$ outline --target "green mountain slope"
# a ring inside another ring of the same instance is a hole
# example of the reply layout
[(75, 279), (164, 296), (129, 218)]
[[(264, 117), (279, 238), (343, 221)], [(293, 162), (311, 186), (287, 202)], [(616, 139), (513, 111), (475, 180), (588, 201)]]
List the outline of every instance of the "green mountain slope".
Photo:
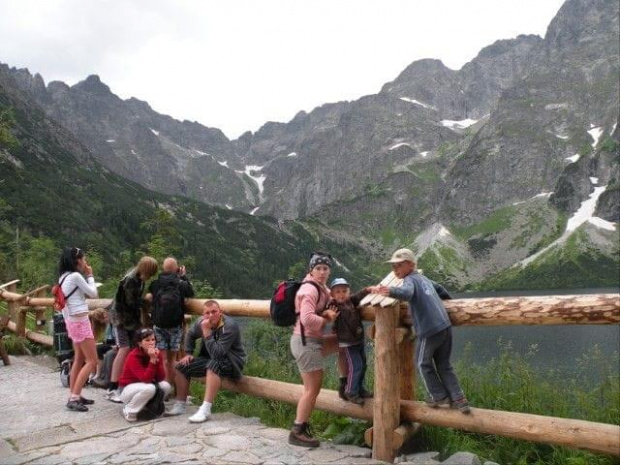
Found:
[(44, 284), (53, 280), (56, 258), (62, 246), (73, 245), (86, 248), (100, 266), (96, 270), (98, 279), (116, 279), (135, 261), (140, 253), (150, 253), (157, 256), (173, 253), (187, 264), (194, 280), (207, 280), (225, 295), (251, 298), (268, 297), (275, 280), (287, 277), (290, 267), (296, 264), (301, 272), (310, 250), (321, 248), (331, 251), (350, 271), (336, 270), (350, 277), (360, 274), (354, 256), (362, 255), (357, 248), (341, 241), (323, 240), (301, 227), (294, 227), (294, 234), (286, 232), (274, 219), (255, 217), (209, 206), (186, 198), (168, 196), (147, 190), (110, 172), (95, 162), (89, 151), (66, 130), (45, 116), (42, 110), (18, 91), (8, 77), (0, 75), (0, 110), (10, 108), (15, 116), (9, 131), (18, 142), (0, 144), (0, 278), (6, 280), (21, 277), (30, 263), (36, 255), (48, 265), (38, 276), (46, 278), (46, 282), (32, 282), (28, 285)]

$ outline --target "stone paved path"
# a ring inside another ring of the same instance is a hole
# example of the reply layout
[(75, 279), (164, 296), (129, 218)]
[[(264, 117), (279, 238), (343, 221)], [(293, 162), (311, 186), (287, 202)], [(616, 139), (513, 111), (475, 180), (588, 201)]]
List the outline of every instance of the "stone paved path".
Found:
[(127, 423), (121, 415), (121, 406), (103, 399), (103, 390), (86, 388), (83, 394), (97, 401), (87, 413), (68, 412), (64, 408), (68, 391), (61, 386), (55, 360), (48, 357), (11, 357), (12, 366), (0, 365), (0, 465), (47, 464), (132, 464), (189, 463), (246, 464), (371, 464), (382, 463), (370, 459), (370, 449), (352, 446), (339, 446), (326, 442), (317, 449), (309, 450), (287, 444), (288, 430), (266, 427), (257, 418), (245, 418), (230, 414), (217, 414), (204, 424), (190, 424), (187, 419), (196, 408), (191, 407), (186, 415), (133, 424)]

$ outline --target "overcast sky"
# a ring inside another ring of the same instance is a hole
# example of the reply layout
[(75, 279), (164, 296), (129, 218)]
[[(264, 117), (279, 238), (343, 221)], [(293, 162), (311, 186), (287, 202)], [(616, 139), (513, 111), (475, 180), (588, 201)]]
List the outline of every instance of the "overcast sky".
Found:
[(543, 35), (564, 0), (153, 0), (0, 0), (0, 62), (41, 73), (46, 82), (60, 80), (72, 85), (91, 74), (97, 74), (121, 98), (135, 97), (148, 101), (156, 111), (222, 129), (229, 138), (235, 138), (247, 130), (255, 131), (267, 121), (289, 121), (300, 110), (309, 111), (324, 103), (353, 99), (378, 92), (383, 84), (392, 80), (409, 64), (421, 58), (438, 58), (452, 69), (458, 69), (476, 56), (480, 49), (500, 39), (509, 39), (521, 34)]

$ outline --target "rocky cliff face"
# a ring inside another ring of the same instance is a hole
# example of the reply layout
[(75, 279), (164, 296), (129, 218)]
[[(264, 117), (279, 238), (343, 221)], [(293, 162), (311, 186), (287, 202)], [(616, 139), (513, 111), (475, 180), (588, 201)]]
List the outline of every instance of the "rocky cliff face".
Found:
[[(568, 0), (552, 21), (544, 38), (523, 35), (489, 45), (460, 70), (451, 70), (437, 60), (417, 60), (378, 93), (352, 102), (325, 104), (309, 113), (301, 112), (289, 123), (268, 123), (255, 133), (248, 133), (231, 142), (218, 130), (160, 115), (139, 99), (120, 100), (95, 75), (72, 87), (59, 83), (45, 85), (40, 75), (31, 76), (26, 70), (10, 70), (22, 89), (32, 95), (46, 111), (80, 139), (107, 168), (149, 187), (167, 193), (185, 195), (209, 203), (284, 220), (307, 218), (335, 237), (358, 237), (372, 251), (416, 243), (416, 236), (436, 231), (439, 223), (456, 238), (430, 248), (433, 259), (462, 263), (461, 269), (452, 268), (459, 285), (503, 269), (543, 248), (564, 231), (565, 223), (596, 193), (595, 215), (606, 221), (618, 222), (620, 182), (618, 158), (619, 59), (618, 3), (608, 0)], [(544, 219), (535, 211), (545, 211)]]

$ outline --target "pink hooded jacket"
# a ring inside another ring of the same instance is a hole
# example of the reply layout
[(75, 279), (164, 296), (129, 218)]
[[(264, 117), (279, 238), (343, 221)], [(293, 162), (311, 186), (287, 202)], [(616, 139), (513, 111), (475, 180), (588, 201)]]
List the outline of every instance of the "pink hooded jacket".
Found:
[(300, 313), (300, 317), (296, 322), (293, 333), (301, 336), (300, 320), (304, 327), (304, 333), (306, 338), (312, 338), (323, 339), (324, 323), (325, 319), (317, 314), (325, 309), (330, 299), (330, 293), (326, 286), (319, 283), (309, 274), (304, 277), (304, 281), (314, 281), (321, 289), (320, 296), (315, 286), (308, 284), (303, 284), (300, 288), (296, 295), (295, 302), (295, 310)]

